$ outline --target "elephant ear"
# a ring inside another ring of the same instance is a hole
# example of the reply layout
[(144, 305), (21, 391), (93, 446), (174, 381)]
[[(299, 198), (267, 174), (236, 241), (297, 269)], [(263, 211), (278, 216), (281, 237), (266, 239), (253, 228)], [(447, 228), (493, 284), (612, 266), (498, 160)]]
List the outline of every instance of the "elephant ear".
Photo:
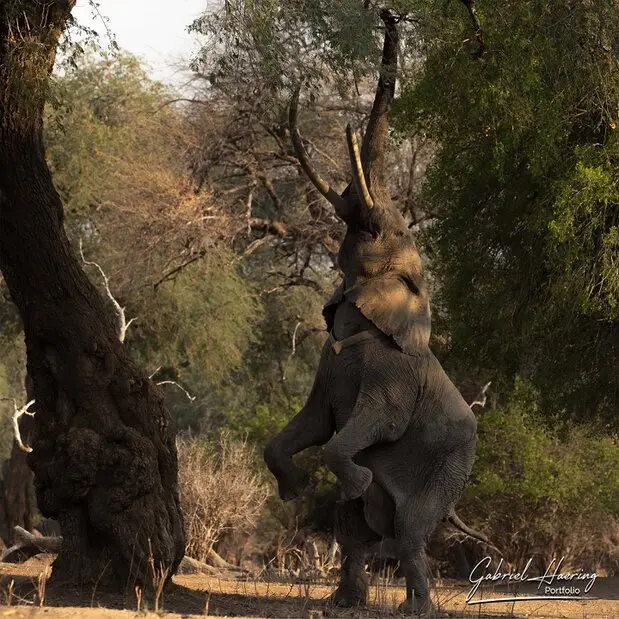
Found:
[(322, 312), (327, 325), (327, 331), (330, 332), (333, 327), (336, 309), (338, 304), (344, 300), (344, 283), (342, 282), (337, 288), (324, 306)]
[(428, 294), (425, 283), (420, 279), (407, 276), (397, 276), (393, 275), (368, 280), (345, 291), (346, 299), (355, 304), (365, 317), (373, 322), (384, 334), (391, 335), (403, 352), (411, 354), (428, 345), (430, 336), (431, 320)]

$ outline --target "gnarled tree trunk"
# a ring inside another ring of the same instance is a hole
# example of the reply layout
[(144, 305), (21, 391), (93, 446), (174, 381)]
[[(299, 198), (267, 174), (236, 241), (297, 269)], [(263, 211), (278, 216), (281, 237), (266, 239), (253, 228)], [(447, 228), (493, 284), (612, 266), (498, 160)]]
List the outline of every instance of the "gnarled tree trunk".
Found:
[(176, 448), (160, 389), (133, 362), (117, 336), (116, 328), (102, 298), (83, 272), (63, 228), (63, 208), (46, 163), (42, 139), (43, 107), (57, 44), (75, 0), (3, 0), (0, 4), (0, 267), (23, 320), (27, 353), (27, 371), (33, 382), (36, 401), (36, 430), (28, 460), (34, 472), (37, 501), (42, 514), (60, 521), (64, 537), (63, 547), (54, 564), (53, 580), (121, 587), (152, 584), (151, 562), (171, 576), (184, 554), (184, 531), (178, 493)]

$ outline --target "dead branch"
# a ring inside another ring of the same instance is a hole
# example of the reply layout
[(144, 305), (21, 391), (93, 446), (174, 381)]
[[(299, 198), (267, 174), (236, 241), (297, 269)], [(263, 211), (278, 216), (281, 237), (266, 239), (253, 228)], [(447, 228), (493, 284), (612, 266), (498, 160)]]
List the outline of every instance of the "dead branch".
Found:
[(487, 390), (491, 384), (491, 380), (484, 385), (484, 386), (476, 397), (476, 399), (469, 405), (472, 410), (475, 405), (481, 406), (481, 408), (485, 407), (487, 400)]
[(361, 159), (370, 191), (378, 175), (382, 173), (383, 161), (387, 146), (388, 132), (388, 115), (394, 96), (397, 71), (398, 51), (398, 40), (397, 19), (388, 9), (382, 9), (380, 16), (385, 25), (385, 32), (379, 79), (371, 112), (361, 149)]
[(166, 272), (162, 277), (153, 284), (155, 291), (161, 284), (179, 274), (182, 270), (188, 266), (204, 257), (206, 254), (205, 250), (201, 250), (180, 264)]
[(55, 554), (60, 552), (62, 544), (62, 537), (55, 536), (51, 537), (40, 537), (32, 534), (19, 526), (14, 526), (14, 536), (15, 544), (4, 551), (0, 558), (0, 562), (15, 563), (24, 561), (41, 553), (46, 553)]
[(196, 396), (193, 396), (181, 385), (178, 382), (170, 380), (165, 380), (155, 383), (159, 386), (168, 385), (173, 385), (180, 389), (186, 396), (189, 400), (191, 402), (193, 402), (196, 398)]
[(125, 312), (111, 292), (109, 280), (101, 266), (95, 262), (86, 260), (83, 251), (82, 239), (80, 239), (79, 246), (80, 255), (85, 265), (94, 266), (99, 272), (103, 280), (106, 293), (113, 305), (118, 318), (119, 325), (119, 332), (118, 336), (121, 343), (123, 343), (125, 339), (127, 330), (130, 325), (137, 318), (132, 318), (128, 321), (126, 321)]
[[(191, 402), (195, 401), (196, 397), (191, 395), (184, 387), (177, 382), (172, 380), (163, 380), (155, 383), (159, 386), (168, 385), (168, 384), (173, 385), (180, 389), (186, 396), (189, 400)], [(152, 380), (157, 373), (161, 370), (161, 366), (158, 366), (149, 376), (149, 380)]]
[[(41, 553), (52, 554), (59, 554), (63, 541), (63, 536), (40, 536), (32, 534), (19, 526), (14, 526), (14, 533), (15, 544), (4, 551), (0, 557), (0, 562), (9, 563), (21, 563)], [(238, 574), (247, 572), (241, 568), (228, 563), (212, 549), (207, 558), (207, 562), (203, 563), (186, 556), (179, 567), (179, 573), (195, 573), (200, 572), (215, 573), (226, 571)]]
[(302, 323), (302, 321), (298, 321), (293, 332), (292, 339), (292, 347), (291, 352), (288, 359), (290, 360), (295, 354), (296, 352), (296, 338), (298, 330)]
[(14, 409), (14, 413), (11, 420), (12, 421), (14, 436), (16, 442), (20, 450), (26, 453), (32, 452), (32, 447), (24, 445), (19, 428), (19, 421), (22, 415), (26, 414), (32, 417), (36, 414), (28, 409), (35, 403), (34, 399), (30, 401), (19, 409), (16, 400), (11, 398), (0, 398), (0, 400), (13, 402)]

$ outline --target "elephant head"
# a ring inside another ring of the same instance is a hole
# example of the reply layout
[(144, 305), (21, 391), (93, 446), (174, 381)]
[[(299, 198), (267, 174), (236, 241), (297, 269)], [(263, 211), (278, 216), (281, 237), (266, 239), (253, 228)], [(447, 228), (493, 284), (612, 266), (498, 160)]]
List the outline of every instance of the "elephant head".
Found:
[(332, 189), (310, 163), (297, 127), (299, 88), (295, 93), (290, 107), (289, 120), (292, 141), (300, 164), (315, 187), (334, 207), (337, 215), (346, 223), (347, 230), (338, 255), (338, 262), (344, 276), (343, 282), (326, 304), (323, 310), (328, 329), (332, 329), (335, 307), (344, 299), (354, 303), (359, 310), (382, 331), (393, 338), (404, 352), (411, 353), (428, 344), (430, 332), (430, 313), (427, 286), (424, 280), (421, 260), (411, 233), (402, 215), (394, 206), (383, 178), (383, 165), (388, 136), (388, 114), (394, 95), (397, 66), (398, 35), (395, 17), (385, 10), (381, 15), (386, 28), (379, 82), (367, 129), (359, 152), (356, 134), (348, 123), (346, 135), (353, 182), (340, 194)]

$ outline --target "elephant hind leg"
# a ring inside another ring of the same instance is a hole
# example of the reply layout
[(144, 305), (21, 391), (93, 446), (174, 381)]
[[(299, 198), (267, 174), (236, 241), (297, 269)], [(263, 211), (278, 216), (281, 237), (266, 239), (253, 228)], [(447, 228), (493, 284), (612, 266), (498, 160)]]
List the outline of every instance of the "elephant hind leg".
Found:
[(338, 588), (330, 598), (330, 603), (337, 606), (352, 607), (366, 604), (369, 584), (368, 576), (365, 571), (365, 561), (368, 548), (374, 543), (380, 540), (380, 536), (369, 527), (364, 517), (364, 507), (361, 499), (340, 503), (335, 510), (335, 527), (336, 539), (341, 546), (342, 556), (342, 565), (340, 573), (340, 582)]

